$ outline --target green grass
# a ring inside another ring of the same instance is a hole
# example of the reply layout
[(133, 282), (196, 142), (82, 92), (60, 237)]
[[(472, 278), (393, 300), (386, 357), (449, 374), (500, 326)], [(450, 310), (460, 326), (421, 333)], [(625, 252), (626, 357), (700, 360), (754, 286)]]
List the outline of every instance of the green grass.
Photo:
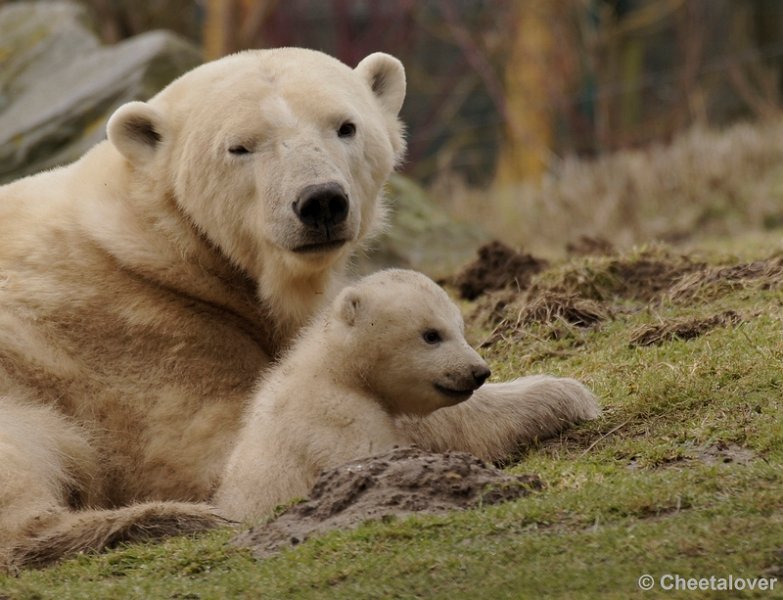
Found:
[[(542, 286), (570, 281), (602, 284), (600, 298), (613, 316), (594, 328), (578, 328), (561, 321), (529, 324), (508, 332), (485, 351), (497, 379), (538, 372), (573, 376), (586, 382), (601, 397), (605, 416), (523, 450), (505, 468), (518, 473), (538, 473), (547, 484), (544, 490), (515, 502), (444, 516), (366, 524), (356, 530), (333, 532), (263, 562), (230, 545), (231, 531), (127, 547), (100, 555), (78, 557), (48, 570), (24, 572), (17, 578), (0, 577), (0, 596), (17, 599), (138, 598), (468, 598), (708, 598), (783, 597), (783, 290), (754, 282), (732, 287), (720, 286), (685, 302), (660, 297), (647, 303), (622, 296), (604, 276), (609, 259), (578, 259), (541, 276)], [(740, 326), (716, 328), (691, 341), (671, 340), (655, 346), (631, 347), (631, 332), (640, 325), (673, 318), (705, 317), (730, 309), (744, 317)], [(638, 590), (637, 580), (643, 574), (691, 577), (778, 577), (774, 592), (675, 592)], [(733, 257), (720, 256), (720, 246), (702, 248), (710, 261), (727, 262), (767, 256), (780, 238), (770, 235), (767, 243), (732, 244)], [(468, 320), (472, 339), (484, 339), (492, 327), (478, 317)]]

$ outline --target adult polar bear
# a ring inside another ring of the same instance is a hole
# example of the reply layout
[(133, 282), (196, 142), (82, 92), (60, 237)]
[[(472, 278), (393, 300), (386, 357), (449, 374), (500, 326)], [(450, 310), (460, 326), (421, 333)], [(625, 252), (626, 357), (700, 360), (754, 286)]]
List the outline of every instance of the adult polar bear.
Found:
[[(383, 222), (382, 185), (405, 149), (398, 115), (405, 93), (404, 69), (397, 59), (384, 54), (369, 55), (354, 70), (319, 52), (291, 48), (245, 52), (203, 65), (179, 78), (147, 103), (135, 102), (120, 107), (108, 123), (108, 138), (74, 164), (0, 187), (0, 565), (41, 564), (75, 551), (98, 549), (117, 542), (207, 528), (221, 521), (209, 504), (260, 372), (314, 313), (343, 286), (346, 259)], [(407, 418), (399, 424), (421, 445), (435, 450), (462, 449), (489, 458), (502, 456), (524, 440), (550, 435), (569, 423), (598, 414), (594, 397), (574, 380), (539, 377), (487, 385), (468, 402), (421, 419)]]

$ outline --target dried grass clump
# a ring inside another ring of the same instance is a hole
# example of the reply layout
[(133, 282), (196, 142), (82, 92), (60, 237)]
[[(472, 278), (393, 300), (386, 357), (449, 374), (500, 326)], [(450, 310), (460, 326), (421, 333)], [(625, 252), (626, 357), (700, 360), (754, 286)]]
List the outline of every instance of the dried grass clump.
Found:
[(670, 298), (676, 302), (690, 302), (696, 299), (706, 300), (729, 293), (734, 290), (751, 288), (764, 289), (777, 289), (783, 287), (783, 256), (776, 256), (771, 258), (737, 265), (706, 267), (682, 277), (669, 291)]
[(630, 347), (658, 345), (676, 339), (687, 340), (696, 338), (718, 327), (736, 326), (744, 320), (736, 311), (729, 310), (706, 318), (673, 319), (665, 320), (660, 323), (643, 325), (636, 329), (631, 334)]
[(603, 302), (618, 299), (624, 299), (648, 302), (659, 297), (684, 276), (688, 274), (705, 268), (704, 263), (693, 261), (690, 257), (674, 253), (665, 247), (654, 246), (640, 249), (638, 252), (616, 257), (589, 258), (582, 261), (568, 263), (564, 268), (551, 270), (547, 276), (536, 281), (531, 292), (541, 289)]
[(578, 297), (578, 296), (553, 292), (534, 295), (523, 307), (519, 314), (519, 322), (525, 324), (562, 322), (577, 327), (590, 327), (608, 319), (613, 315), (609, 307), (593, 300)]
[(719, 131), (697, 127), (675, 138), (671, 143), (654, 145), (643, 149), (621, 151), (592, 160), (570, 158), (552, 166), (551, 173), (539, 184), (525, 183), (503, 188), (496, 186), (482, 190), (466, 188), (455, 176), (445, 176), (433, 186), (433, 193), (462, 219), (481, 224), (492, 235), (511, 243), (523, 245), (534, 253), (559, 254), (567, 244), (578, 245), (581, 237), (605, 239), (622, 248), (654, 240), (677, 241), (691, 238), (696, 234), (731, 234), (750, 229), (766, 229), (781, 224), (781, 173), (783, 162), (783, 119), (774, 121), (738, 125)]
[[(620, 314), (636, 311), (645, 306), (649, 309), (674, 304), (701, 304), (741, 289), (783, 289), (783, 254), (777, 254), (768, 259), (736, 264), (710, 265), (662, 246), (650, 246), (622, 255), (581, 258), (544, 271), (532, 277), (528, 288), (520, 290), (511, 285), (481, 296), (469, 320), (493, 331), (482, 345), (489, 346), (501, 339), (517, 339), (525, 331), (546, 339), (583, 336), (577, 330), (597, 327)], [(717, 327), (735, 325), (743, 319), (731, 310), (706, 317), (670, 320), (640, 327), (631, 333), (631, 346), (648, 346), (674, 339), (692, 339)]]

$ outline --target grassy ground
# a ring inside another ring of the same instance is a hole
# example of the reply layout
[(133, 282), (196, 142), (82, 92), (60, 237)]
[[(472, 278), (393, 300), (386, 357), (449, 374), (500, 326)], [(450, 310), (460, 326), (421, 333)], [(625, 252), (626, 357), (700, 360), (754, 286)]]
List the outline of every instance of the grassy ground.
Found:
[[(783, 261), (747, 262), (781, 253), (781, 232), (772, 232), (732, 244), (707, 243), (689, 260), (662, 248), (632, 251), (622, 256), (572, 259), (541, 274), (534, 281), (535, 294), (499, 294), (465, 305), (471, 338), (480, 341), (498, 379), (539, 371), (582, 378), (602, 398), (604, 417), (524, 450), (505, 466), (513, 472), (541, 474), (546, 489), (516, 502), (446, 516), (367, 524), (354, 531), (333, 533), (263, 562), (228, 544), (232, 531), (124, 548), (100, 556), (80, 557), (50, 569), (0, 579), (0, 597), (23, 598), (449, 598), (706, 598), (783, 597)], [(693, 577), (777, 577), (773, 592), (663, 591), (659, 579), (665, 574)], [(653, 591), (640, 591), (636, 581), (645, 573), (656, 579)], [(586, 311), (597, 316), (587, 325), (577, 317)], [(545, 302), (546, 310), (531, 311), (535, 301)], [(733, 319), (709, 320), (732, 310)], [(729, 266), (720, 272), (708, 264)]]

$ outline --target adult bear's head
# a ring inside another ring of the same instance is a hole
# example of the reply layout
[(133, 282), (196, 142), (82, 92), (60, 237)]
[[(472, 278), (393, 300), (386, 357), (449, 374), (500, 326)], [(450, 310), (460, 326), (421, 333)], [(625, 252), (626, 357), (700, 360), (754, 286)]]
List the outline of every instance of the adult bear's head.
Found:
[(176, 80), (148, 102), (131, 102), (119, 108), (108, 123), (109, 142), (124, 156), (133, 172), (146, 181), (162, 201), (173, 198), (185, 218), (236, 264), (258, 280), (263, 293), (265, 280), (317, 277), (345, 259), (383, 221), (382, 186), (404, 152), (403, 127), (397, 117), (405, 96), (405, 72), (399, 60), (380, 52), (364, 58), (354, 70), (321, 52), (295, 48), (245, 51), (201, 66)]

